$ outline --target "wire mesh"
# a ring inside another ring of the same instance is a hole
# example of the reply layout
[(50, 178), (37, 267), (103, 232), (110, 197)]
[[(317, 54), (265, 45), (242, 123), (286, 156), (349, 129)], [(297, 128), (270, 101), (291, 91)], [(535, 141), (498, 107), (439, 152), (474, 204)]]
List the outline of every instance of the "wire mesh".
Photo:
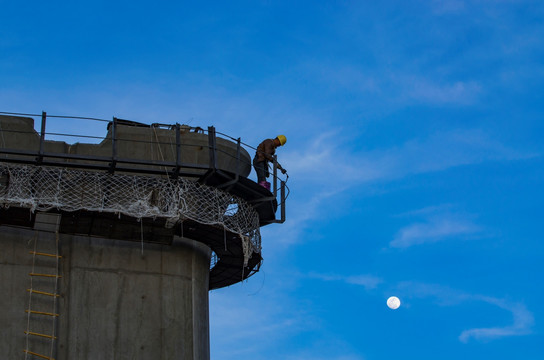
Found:
[(122, 214), (136, 218), (163, 218), (172, 224), (188, 219), (204, 224), (221, 228), (239, 235), (242, 240), (244, 251), (244, 262), (246, 266), (252, 252), (261, 252), (261, 239), (258, 214), (253, 207), (243, 200), (224, 191), (181, 178), (175, 179), (133, 175), (111, 174), (100, 172), (51, 167), (14, 165), (0, 164), (0, 204), (5, 207), (14, 206), (43, 211), (54, 209), (69, 211), (82, 210)]

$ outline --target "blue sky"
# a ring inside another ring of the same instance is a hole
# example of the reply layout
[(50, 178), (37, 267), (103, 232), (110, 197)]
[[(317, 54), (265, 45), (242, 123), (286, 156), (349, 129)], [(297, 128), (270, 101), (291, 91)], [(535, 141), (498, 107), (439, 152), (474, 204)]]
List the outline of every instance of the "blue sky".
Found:
[[(263, 228), (263, 269), (247, 282), (209, 293), (212, 359), (305, 359), (362, 360), (402, 358), (413, 359), (544, 359), (542, 264), (544, 260), (543, 230), (544, 128), (544, 4), (540, 1), (447, 0), (362, 2), (350, 1), (326, 2), (240, 1), (196, 3), (167, 1), (19, 2), (0, 0), (0, 111), (36, 112), (109, 118), (113, 116), (145, 122), (188, 123), (194, 126), (212, 126), (256, 146), (262, 139), (284, 133), (289, 141), (278, 152), (280, 161), (290, 173), (287, 223)], [(386, 308), (386, 298), (397, 295), (403, 304), (395, 311)]]

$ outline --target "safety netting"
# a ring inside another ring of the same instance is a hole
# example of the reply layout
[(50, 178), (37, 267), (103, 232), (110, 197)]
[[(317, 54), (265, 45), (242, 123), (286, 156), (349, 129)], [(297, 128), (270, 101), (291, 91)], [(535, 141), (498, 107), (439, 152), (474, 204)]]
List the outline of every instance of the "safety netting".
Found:
[(5, 207), (14, 206), (28, 208), (32, 211), (47, 211), (53, 209), (68, 211), (82, 210), (122, 214), (139, 219), (146, 218), (165, 218), (167, 227), (172, 227), (187, 219), (203, 224), (218, 227), (239, 235), (244, 249), (244, 262), (246, 266), (252, 252), (261, 252), (261, 238), (259, 228), (259, 217), (253, 207), (243, 200), (224, 191), (183, 178), (173, 179), (166, 177), (136, 175), (112, 174), (96, 171), (86, 171), (71, 169), (50, 167), (13, 165), (4, 163), (0, 165), (0, 204)]

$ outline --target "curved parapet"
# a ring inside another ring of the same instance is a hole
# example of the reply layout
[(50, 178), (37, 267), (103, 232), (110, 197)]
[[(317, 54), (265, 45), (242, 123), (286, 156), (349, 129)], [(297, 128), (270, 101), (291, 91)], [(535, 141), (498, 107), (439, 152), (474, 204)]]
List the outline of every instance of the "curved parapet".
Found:
[[(251, 157), (245, 149), (234, 142), (219, 138), (200, 128), (193, 128), (186, 125), (167, 125), (157, 124), (147, 125), (131, 121), (116, 119), (108, 124), (106, 137), (97, 144), (80, 143), (69, 144), (63, 141), (43, 140), (40, 135), (34, 128), (34, 119), (29, 117), (11, 116), (0, 115), (0, 130), (4, 135), (0, 140), (0, 147), (13, 150), (9, 157), (12, 161), (17, 160), (34, 162), (37, 155), (41, 157), (42, 162), (59, 164), (66, 163), (76, 166), (92, 165), (97, 168), (115, 166), (114, 171), (133, 171), (138, 170), (149, 173), (170, 174), (176, 167), (181, 176), (202, 176), (209, 168), (211, 150), (215, 156), (214, 166), (219, 169), (247, 177), (251, 170)], [(212, 136), (214, 143), (210, 144), (210, 136)], [(2, 158), (9, 158), (5, 154)]]
[(42, 132), (34, 131), (34, 119), (27, 117), (0, 115), (0, 224), (21, 226), (35, 228), (41, 214), (56, 213), (61, 215), (58, 229), (60, 233), (103, 237), (107, 238), (170, 245), (176, 237), (192, 239), (207, 245), (214, 252), (209, 282), (210, 289), (228, 286), (249, 277), (258, 270), (262, 259), (261, 250), (260, 226), (275, 222), (275, 212), (278, 205), (273, 194), (247, 178), (251, 170), (251, 157), (238, 141), (231, 141), (216, 137), (214, 128), (204, 130), (183, 125), (148, 125), (118, 119), (108, 122), (107, 135), (96, 144), (74, 143), (45, 139), (45, 116), (42, 120)]

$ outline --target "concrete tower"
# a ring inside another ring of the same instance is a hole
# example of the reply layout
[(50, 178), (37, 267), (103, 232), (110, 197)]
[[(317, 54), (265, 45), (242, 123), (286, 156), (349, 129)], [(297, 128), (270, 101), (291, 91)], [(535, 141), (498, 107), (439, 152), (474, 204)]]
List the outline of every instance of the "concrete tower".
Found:
[[(107, 135), (97, 144), (52, 140), (46, 126), (52, 118), (42, 113), (40, 132), (34, 131), (34, 117), (0, 115), (0, 273), (2, 288), (0, 295), (0, 357), (7, 359), (209, 359), (209, 324), (208, 291), (242, 281), (258, 271), (261, 263), (260, 226), (285, 220), (285, 182), (274, 180), (273, 194), (247, 178), (251, 168), (251, 158), (238, 139), (217, 135), (213, 126), (205, 130), (182, 125), (144, 124), (114, 118), (107, 122)], [(281, 219), (276, 220), (277, 197), (276, 189), (280, 190)], [(71, 118), (63, 121), (103, 121), (95, 119)]]

